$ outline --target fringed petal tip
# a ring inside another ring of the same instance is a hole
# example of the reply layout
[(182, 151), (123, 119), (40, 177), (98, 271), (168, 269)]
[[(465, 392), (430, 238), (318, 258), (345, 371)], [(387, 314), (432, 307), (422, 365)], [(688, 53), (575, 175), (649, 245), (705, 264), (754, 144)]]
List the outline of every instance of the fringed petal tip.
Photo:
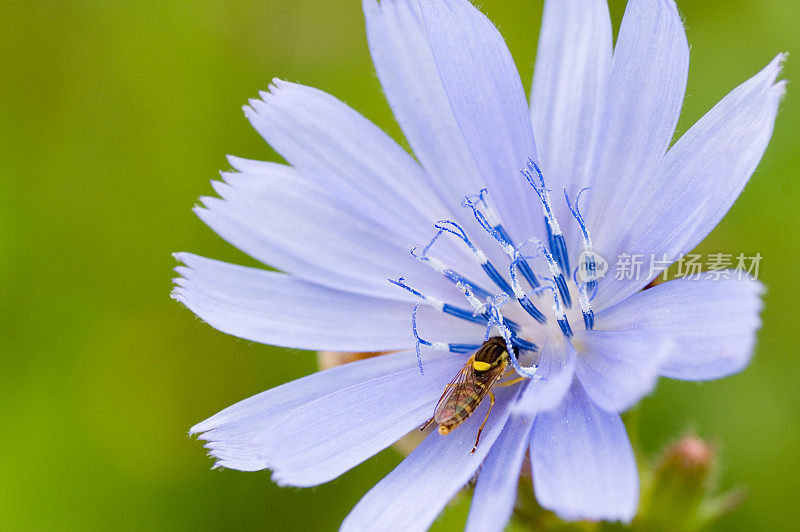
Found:
[(777, 54), (767, 66), (763, 69), (762, 74), (766, 76), (768, 89), (772, 98), (780, 102), (786, 94), (786, 89), (789, 81), (785, 79), (777, 79), (782, 74), (785, 63), (789, 57), (789, 52), (782, 52)]
[[(418, 426), (430, 415), (431, 406), (441, 394), (441, 390), (460, 366), (461, 361), (446, 353), (433, 354), (426, 359), (426, 380), (412, 386), (408, 384), (419, 376), (412, 352), (399, 352), (354, 362), (310, 375), (246, 399), (191, 427), (188, 434), (206, 442), (204, 446), (216, 461), (215, 466), (244, 471), (254, 471), (268, 468), (273, 470), (272, 480), (279, 485), (306, 487), (328, 482), (387, 447)], [(353, 409), (352, 404), (359, 404), (359, 409)]]

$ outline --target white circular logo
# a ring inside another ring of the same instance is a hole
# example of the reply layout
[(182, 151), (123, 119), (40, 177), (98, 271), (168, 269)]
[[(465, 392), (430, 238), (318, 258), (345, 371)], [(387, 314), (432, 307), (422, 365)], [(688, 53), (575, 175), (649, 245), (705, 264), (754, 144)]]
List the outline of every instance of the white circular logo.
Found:
[(605, 276), (609, 268), (608, 262), (598, 253), (591, 249), (584, 249), (578, 259), (578, 268), (576, 273), (576, 277), (579, 282), (586, 283), (596, 281)]

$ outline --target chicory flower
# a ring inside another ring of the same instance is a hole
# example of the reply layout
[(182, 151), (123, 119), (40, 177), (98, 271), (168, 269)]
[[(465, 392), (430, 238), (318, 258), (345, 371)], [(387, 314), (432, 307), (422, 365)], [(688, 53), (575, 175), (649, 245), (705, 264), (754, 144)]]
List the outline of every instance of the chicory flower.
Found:
[[(652, 390), (659, 376), (688, 380), (716, 379), (742, 370), (749, 362), (759, 324), (761, 285), (753, 279), (677, 280), (641, 290), (668, 265), (657, 258), (676, 259), (694, 248), (724, 216), (754, 171), (770, 139), (785, 82), (777, 82), (782, 56), (728, 95), (671, 146), (686, 87), (690, 47), (673, 0), (630, 0), (613, 51), (611, 23), (605, 0), (546, 0), (530, 107), (509, 50), (493, 24), (466, 0), (364, 0), (369, 46), (382, 86), (416, 159), (350, 107), (322, 91), (277, 80), (244, 110), (252, 125), (289, 164), (229, 158), (234, 169), (213, 185), (220, 198), (204, 198), (196, 214), (231, 244), (282, 273), (233, 265), (182, 252), (173, 296), (218, 330), (253, 341), (299, 349), (390, 353), (317, 373), (241, 401), (192, 428), (222, 467), (247, 471), (270, 469), (275, 483), (308, 487), (332, 480), (426, 422), (447, 385), (489, 334), (505, 339), (519, 383), (495, 390), (497, 398), (475, 452), (471, 453), (488, 401), (451, 434), (430, 433), (408, 457), (361, 500), (343, 523), (343, 530), (426, 529), (450, 499), (479, 471), (467, 528), (501, 531), (512, 512), (520, 469), (528, 454), (538, 503), (566, 519), (631, 520), (638, 503), (638, 474), (631, 445), (619, 414)], [(644, 257), (641, 269), (651, 275), (625, 278), (602, 274), (606, 261), (623, 255)]]

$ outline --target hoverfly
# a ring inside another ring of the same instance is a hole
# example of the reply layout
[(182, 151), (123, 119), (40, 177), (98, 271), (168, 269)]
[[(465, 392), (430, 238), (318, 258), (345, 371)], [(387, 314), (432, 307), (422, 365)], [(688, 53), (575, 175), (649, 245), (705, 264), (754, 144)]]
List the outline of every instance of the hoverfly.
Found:
[[(481, 346), (467, 361), (456, 376), (446, 387), (444, 392), (438, 402), (433, 416), (418, 429), (423, 431), (430, 423), (434, 422), (439, 425), (438, 432), (443, 435), (448, 434), (469, 418), (488, 394), (490, 401), (490, 407), (482, 424), (478, 431), (474, 447), (471, 452), (474, 453), (477, 448), (480, 436), (495, 402), (495, 396), (491, 390), (510, 364), (510, 358), (505, 340), (501, 337), (497, 336), (488, 339)], [(518, 382), (521, 378), (502, 383), (503, 386)]]

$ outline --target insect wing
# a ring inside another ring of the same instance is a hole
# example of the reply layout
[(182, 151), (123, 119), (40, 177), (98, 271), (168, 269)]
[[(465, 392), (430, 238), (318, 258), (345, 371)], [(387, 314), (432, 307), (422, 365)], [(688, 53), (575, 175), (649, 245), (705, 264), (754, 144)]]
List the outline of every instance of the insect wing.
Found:
[(473, 412), (488, 393), (494, 383), (503, 371), (502, 366), (477, 376), (472, 368), (473, 358), (470, 358), (447, 387), (437, 405), (434, 415), (434, 420), (438, 423), (449, 423), (456, 420), (463, 421)]

